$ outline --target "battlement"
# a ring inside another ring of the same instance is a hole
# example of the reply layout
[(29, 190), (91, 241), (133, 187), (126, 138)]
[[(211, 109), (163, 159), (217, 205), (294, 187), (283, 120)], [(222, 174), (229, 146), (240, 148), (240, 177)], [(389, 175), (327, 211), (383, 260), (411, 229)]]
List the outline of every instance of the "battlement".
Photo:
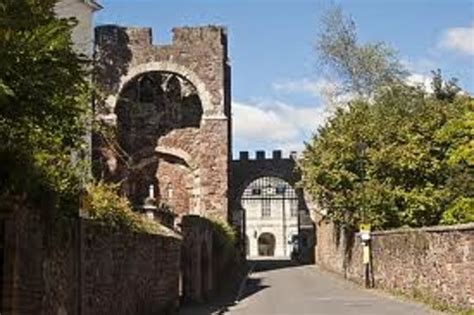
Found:
[(240, 151), (239, 153), (239, 157), (238, 159), (234, 159), (234, 161), (248, 161), (255, 160), (259, 161), (268, 160), (268, 161), (281, 160), (287, 159), (296, 160), (297, 158), (297, 153), (296, 151), (292, 151), (287, 157), (283, 157), (282, 152), (281, 150), (273, 150), (269, 156), (267, 158), (266, 152), (262, 150), (256, 150), (255, 153), (254, 158), (251, 158), (249, 152), (247, 151)]
[[(108, 44), (123, 45), (153, 46), (153, 42), (152, 29), (147, 27), (125, 27), (117, 25), (103, 25), (95, 27), (95, 33), (96, 43), (100, 45)], [(215, 46), (217, 45), (226, 47), (227, 43), (227, 28), (220, 26), (211, 26), (191, 27), (176, 27), (172, 29), (173, 37), (171, 46)]]
[(177, 27), (172, 29), (173, 37), (173, 44), (182, 45), (202, 45), (217, 44), (227, 46), (227, 28), (222, 26), (208, 25), (210, 26), (192, 27)]
[(119, 46), (126, 46), (132, 43), (139, 43), (145, 45), (152, 45), (152, 28), (124, 27), (117, 25), (102, 25), (95, 28), (95, 40), (97, 45), (100, 46), (111, 45), (111, 44)]

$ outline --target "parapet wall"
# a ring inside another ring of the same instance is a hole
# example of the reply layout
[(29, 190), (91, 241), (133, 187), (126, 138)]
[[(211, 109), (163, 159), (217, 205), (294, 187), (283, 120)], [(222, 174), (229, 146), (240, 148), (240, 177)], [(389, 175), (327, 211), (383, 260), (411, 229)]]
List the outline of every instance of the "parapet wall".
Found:
[(247, 151), (240, 151), (239, 154), (239, 158), (232, 161), (236, 162), (240, 161), (257, 160), (291, 160), (295, 161), (297, 158), (297, 152), (295, 151), (291, 152), (288, 156), (283, 156), (281, 150), (274, 150), (269, 154), (267, 154), (267, 152), (263, 150), (257, 150), (256, 152), (255, 150), (254, 158), (251, 157), (249, 152)]
[(82, 225), (81, 240), (82, 248), (81, 281), (82, 285), (81, 300), (82, 307), (81, 314), (95, 315), (112, 314), (174, 314), (178, 308), (179, 304), (180, 247), (182, 242), (175, 237), (137, 233), (122, 233), (112, 232), (105, 227), (83, 220)]
[(276, 177), (285, 181), (289, 184), (294, 187), (296, 183), (300, 180), (300, 174), (297, 168), (296, 159), (296, 152), (292, 152), (289, 156), (282, 157), (282, 151), (278, 150), (273, 151), (271, 154), (267, 155), (265, 151), (259, 151), (261, 150), (255, 152), (254, 158), (250, 157), (249, 152), (245, 151), (240, 152), (239, 159), (232, 160), (231, 167), (231, 186), (230, 190), (231, 200), (231, 208), (233, 211), (239, 208), (239, 199), (247, 186), (254, 180), (261, 177)]
[[(434, 301), (439, 301), (461, 307), (474, 308), (474, 224), (453, 226), (443, 226), (419, 229), (397, 230), (372, 233), (371, 246), (371, 281), (376, 287), (395, 292), (401, 292), (407, 295), (421, 297)], [(364, 282), (364, 267), (362, 263), (362, 248), (359, 236), (355, 234), (347, 234), (330, 222), (325, 220), (318, 223), (317, 230), (316, 263), (323, 268), (342, 275), (349, 279), (360, 283)]]

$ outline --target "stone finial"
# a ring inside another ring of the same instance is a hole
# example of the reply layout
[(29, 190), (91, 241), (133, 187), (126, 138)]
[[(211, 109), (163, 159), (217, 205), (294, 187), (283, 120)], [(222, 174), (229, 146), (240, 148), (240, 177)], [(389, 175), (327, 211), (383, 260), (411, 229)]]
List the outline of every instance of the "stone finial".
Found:
[(154, 210), (158, 207), (156, 207), (156, 202), (154, 190), (154, 185), (150, 185), (149, 188), (149, 194), (145, 199), (143, 204), (143, 208), (145, 211), (148, 210)]

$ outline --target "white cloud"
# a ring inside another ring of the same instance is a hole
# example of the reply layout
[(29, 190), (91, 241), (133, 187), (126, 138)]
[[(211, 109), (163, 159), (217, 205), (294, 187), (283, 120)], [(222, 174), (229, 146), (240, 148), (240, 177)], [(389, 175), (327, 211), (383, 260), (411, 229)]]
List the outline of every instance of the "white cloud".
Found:
[(297, 94), (298, 93), (304, 93), (320, 99), (326, 108), (331, 109), (346, 103), (353, 99), (353, 95), (343, 91), (340, 84), (336, 81), (331, 79), (321, 78), (315, 80), (311, 80), (307, 78), (297, 80), (273, 83), (273, 89), (280, 92)]
[(307, 78), (303, 78), (298, 80), (272, 83), (274, 90), (286, 93), (306, 93), (316, 97), (321, 97), (324, 90), (328, 89), (332, 89), (334, 84), (327, 80), (323, 79), (319, 79), (315, 81), (311, 80)]
[(440, 45), (445, 48), (451, 49), (469, 55), (474, 55), (474, 22), (471, 26), (467, 27), (463, 27), (451, 28), (444, 31), (441, 38)]
[(413, 73), (406, 78), (406, 82), (408, 85), (415, 86), (419, 86), (429, 93), (432, 93), (433, 91), (431, 84), (432, 82), (432, 77), (430, 76), (418, 73)]
[(320, 107), (304, 107), (292, 106), (285, 103), (276, 101), (277, 102), (263, 102), (251, 103), (233, 102), (233, 135), (236, 140), (242, 143), (264, 145), (272, 149), (282, 149), (287, 152), (294, 151), (300, 151), (304, 147), (303, 142), (309, 140), (312, 134), (325, 120), (328, 114)]

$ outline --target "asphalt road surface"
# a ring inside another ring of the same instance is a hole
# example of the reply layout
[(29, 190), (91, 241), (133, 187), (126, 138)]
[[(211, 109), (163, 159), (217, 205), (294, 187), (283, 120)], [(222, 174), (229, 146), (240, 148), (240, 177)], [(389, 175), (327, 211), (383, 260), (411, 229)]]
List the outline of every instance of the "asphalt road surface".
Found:
[(431, 311), (419, 304), (399, 300), (372, 290), (366, 290), (333, 275), (320, 271), (314, 266), (293, 266), (289, 262), (273, 261), (257, 261), (253, 272), (247, 280), (246, 285), (242, 286), (241, 297), (238, 303), (218, 313), (233, 315), (296, 314), (333, 315), (345, 314), (356, 315), (398, 315), (411, 314), (416, 315), (441, 314), (437, 312)]

